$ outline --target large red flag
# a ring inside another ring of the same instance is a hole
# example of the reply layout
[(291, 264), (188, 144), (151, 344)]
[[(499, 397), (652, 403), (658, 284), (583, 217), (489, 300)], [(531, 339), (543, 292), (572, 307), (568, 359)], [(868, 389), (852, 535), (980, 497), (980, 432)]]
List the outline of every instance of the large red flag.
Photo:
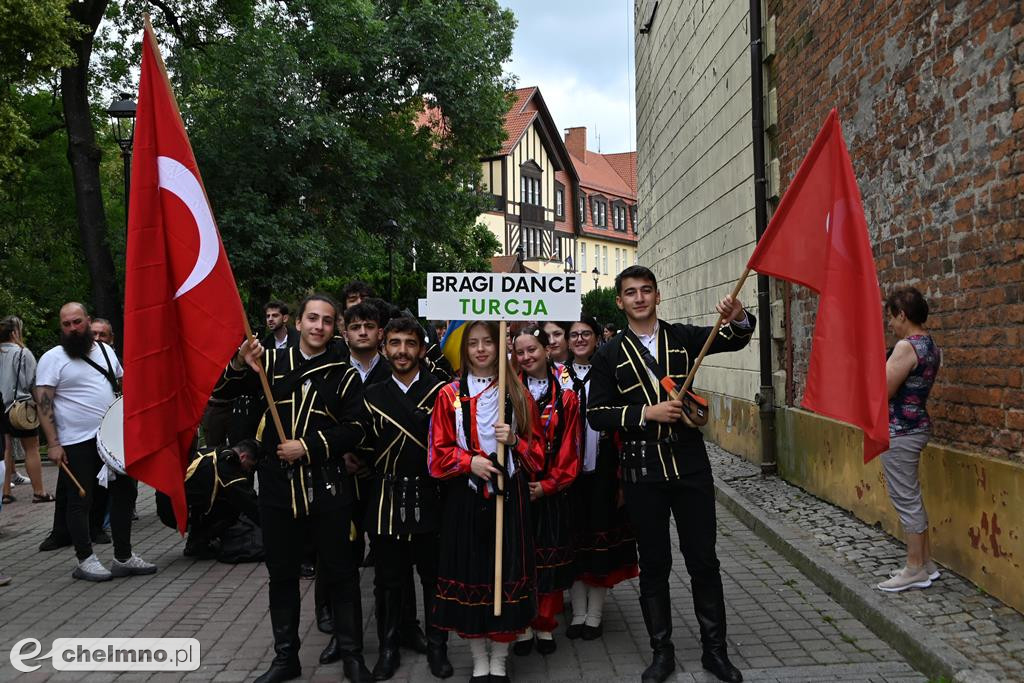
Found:
[(124, 441), (128, 474), (171, 496), (179, 530), (184, 531), (187, 515), (183, 490), (189, 449), (214, 385), (244, 335), (243, 313), (234, 278), (219, 236), (191, 148), (152, 30), (147, 21), (144, 37), (136, 121), (127, 242), (124, 359)]
[(833, 108), (792, 181), (748, 263), (748, 267), (760, 273), (804, 285), (820, 294), (803, 406), (811, 410), (860, 427), (864, 433), (864, 461), (868, 461), (888, 448), (888, 417), (885, 369), (885, 344), (880, 292), (861, 199), (836, 112)]

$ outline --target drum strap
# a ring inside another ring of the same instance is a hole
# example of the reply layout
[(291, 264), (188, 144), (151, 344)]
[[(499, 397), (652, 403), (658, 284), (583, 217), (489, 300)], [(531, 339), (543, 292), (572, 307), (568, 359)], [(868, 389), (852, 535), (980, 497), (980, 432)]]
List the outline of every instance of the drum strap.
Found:
[(82, 357), (83, 360), (103, 375), (110, 384), (115, 397), (120, 395), (120, 390), (104, 343), (97, 341), (103, 354), (105, 361), (107, 365), (107, 369), (105, 369), (88, 357), (88, 355)]

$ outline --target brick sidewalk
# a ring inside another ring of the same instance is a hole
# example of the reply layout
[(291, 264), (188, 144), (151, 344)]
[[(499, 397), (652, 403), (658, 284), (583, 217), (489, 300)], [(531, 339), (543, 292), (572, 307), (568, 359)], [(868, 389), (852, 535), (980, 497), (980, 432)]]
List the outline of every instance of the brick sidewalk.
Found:
[[(19, 674), (10, 666), (9, 649), (23, 637), (39, 638), (46, 652), (55, 637), (92, 636), (143, 636), (196, 637), (202, 645), (202, 667), (191, 674), (121, 674), (117, 681), (249, 681), (264, 671), (272, 656), (264, 566), (252, 564), (233, 566), (182, 558), (182, 542), (156, 519), (151, 490), (142, 491), (133, 536), (136, 551), (161, 567), (156, 575), (95, 584), (72, 580), (73, 554), (70, 549), (41, 554), (36, 549), (51, 524), (52, 506), (23, 502), (32, 496), (25, 485), (14, 490), (21, 500), (0, 512), (0, 569), (14, 577), (12, 584), (0, 589), (0, 680), (39, 681), (114, 681), (112, 673), (76, 674), (54, 672), (48, 662), (34, 674)], [(725, 508), (719, 507), (719, 548), (729, 614), (729, 642), (733, 661), (750, 681), (925, 681), (904, 659), (764, 543)], [(559, 650), (549, 657), (511, 658), (510, 670), (516, 681), (606, 681), (637, 680), (650, 655), (634, 581), (616, 587), (605, 604), (605, 638), (594, 642), (570, 641), (557, 631)], [(700, 653), (685, 569), (677, 554), (672, 580), (678, 666), (676, 681), (713, 681), (699, 664)], [(319, 667), (316, 658), (328, 639), (312, 625), (312, 582), (302, 582), (305, 627), (301, 654), (305, 681), (339, 681), (341, 664)], [(372, 571), (363, 572), (367, 662), (372, 668), (377, 648), (372, 613)], [(424, 657), (405, 652), (396, 681), (432, 681)], [(466, 644), (455, 638), (450, 653), (458, 681), (470, 677), (470, 658)], [(102, 561), (110, 562), (111, 545), (97, 546)], [(55, 468), (44, 468), (51, 491)]]
[[(820, 499), (776, 477), (762, 478), (759, 468), (708, 443), (708, 448), (717, 477), (754, 506), (765, 518), (774, 520), (795, 531), (818, 552), (842, 566), (863, 586), (870, 589), (887, 578), (890, 571), (902, 565), (905, 558), (905, 546), (879, 528), (866, 524), (846, 511)], [(943, 576), (926, 590), (910, 590), (895, 594), (876, 592), (893, 612), (912, 621), (918, 631), (938, 639), (939, 649), (947, 648), (973, 669), (987, 672), (1000, 681), (1024, 681), (1024, 616), (948, 569), (941, 568)]]

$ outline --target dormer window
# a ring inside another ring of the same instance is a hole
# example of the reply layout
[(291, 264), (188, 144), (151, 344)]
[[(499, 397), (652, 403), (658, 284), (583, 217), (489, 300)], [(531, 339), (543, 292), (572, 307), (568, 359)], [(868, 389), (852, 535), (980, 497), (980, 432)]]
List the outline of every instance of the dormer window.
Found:
[(602, 197), (595, 197), (591, 199), (591, 209), (593, 224), (596, 227), (607, 227), (607, 213), (608, 205), (606, 200)]

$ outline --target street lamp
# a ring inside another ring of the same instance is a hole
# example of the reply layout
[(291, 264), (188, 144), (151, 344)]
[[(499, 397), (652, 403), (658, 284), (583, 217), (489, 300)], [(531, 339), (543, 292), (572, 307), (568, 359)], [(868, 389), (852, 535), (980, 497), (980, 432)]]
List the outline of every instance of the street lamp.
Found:
[(389, 278), (388, 283), (388, 299), (390, 303), (394, 301), (393, 259), (394, 244), (397, 237), (399, 227), (397, 221), (392, 218), (385, 221), (382, 227), (385, 232), (388, 251)]
[(599, 269), (595, 266), (591, 271), (593, 276), (594, 284), (594, 288), (597, 290), (600, 273)]
[(126, 230), (130, 192), (130, 181), (131, 159), (136, 112), (136, 104), (129, 94), (122, 92), (112, 103), (106, 112), (111, 119), (113, 135), (121, 150), (124, 164), (124, 197), (126, 217)]

